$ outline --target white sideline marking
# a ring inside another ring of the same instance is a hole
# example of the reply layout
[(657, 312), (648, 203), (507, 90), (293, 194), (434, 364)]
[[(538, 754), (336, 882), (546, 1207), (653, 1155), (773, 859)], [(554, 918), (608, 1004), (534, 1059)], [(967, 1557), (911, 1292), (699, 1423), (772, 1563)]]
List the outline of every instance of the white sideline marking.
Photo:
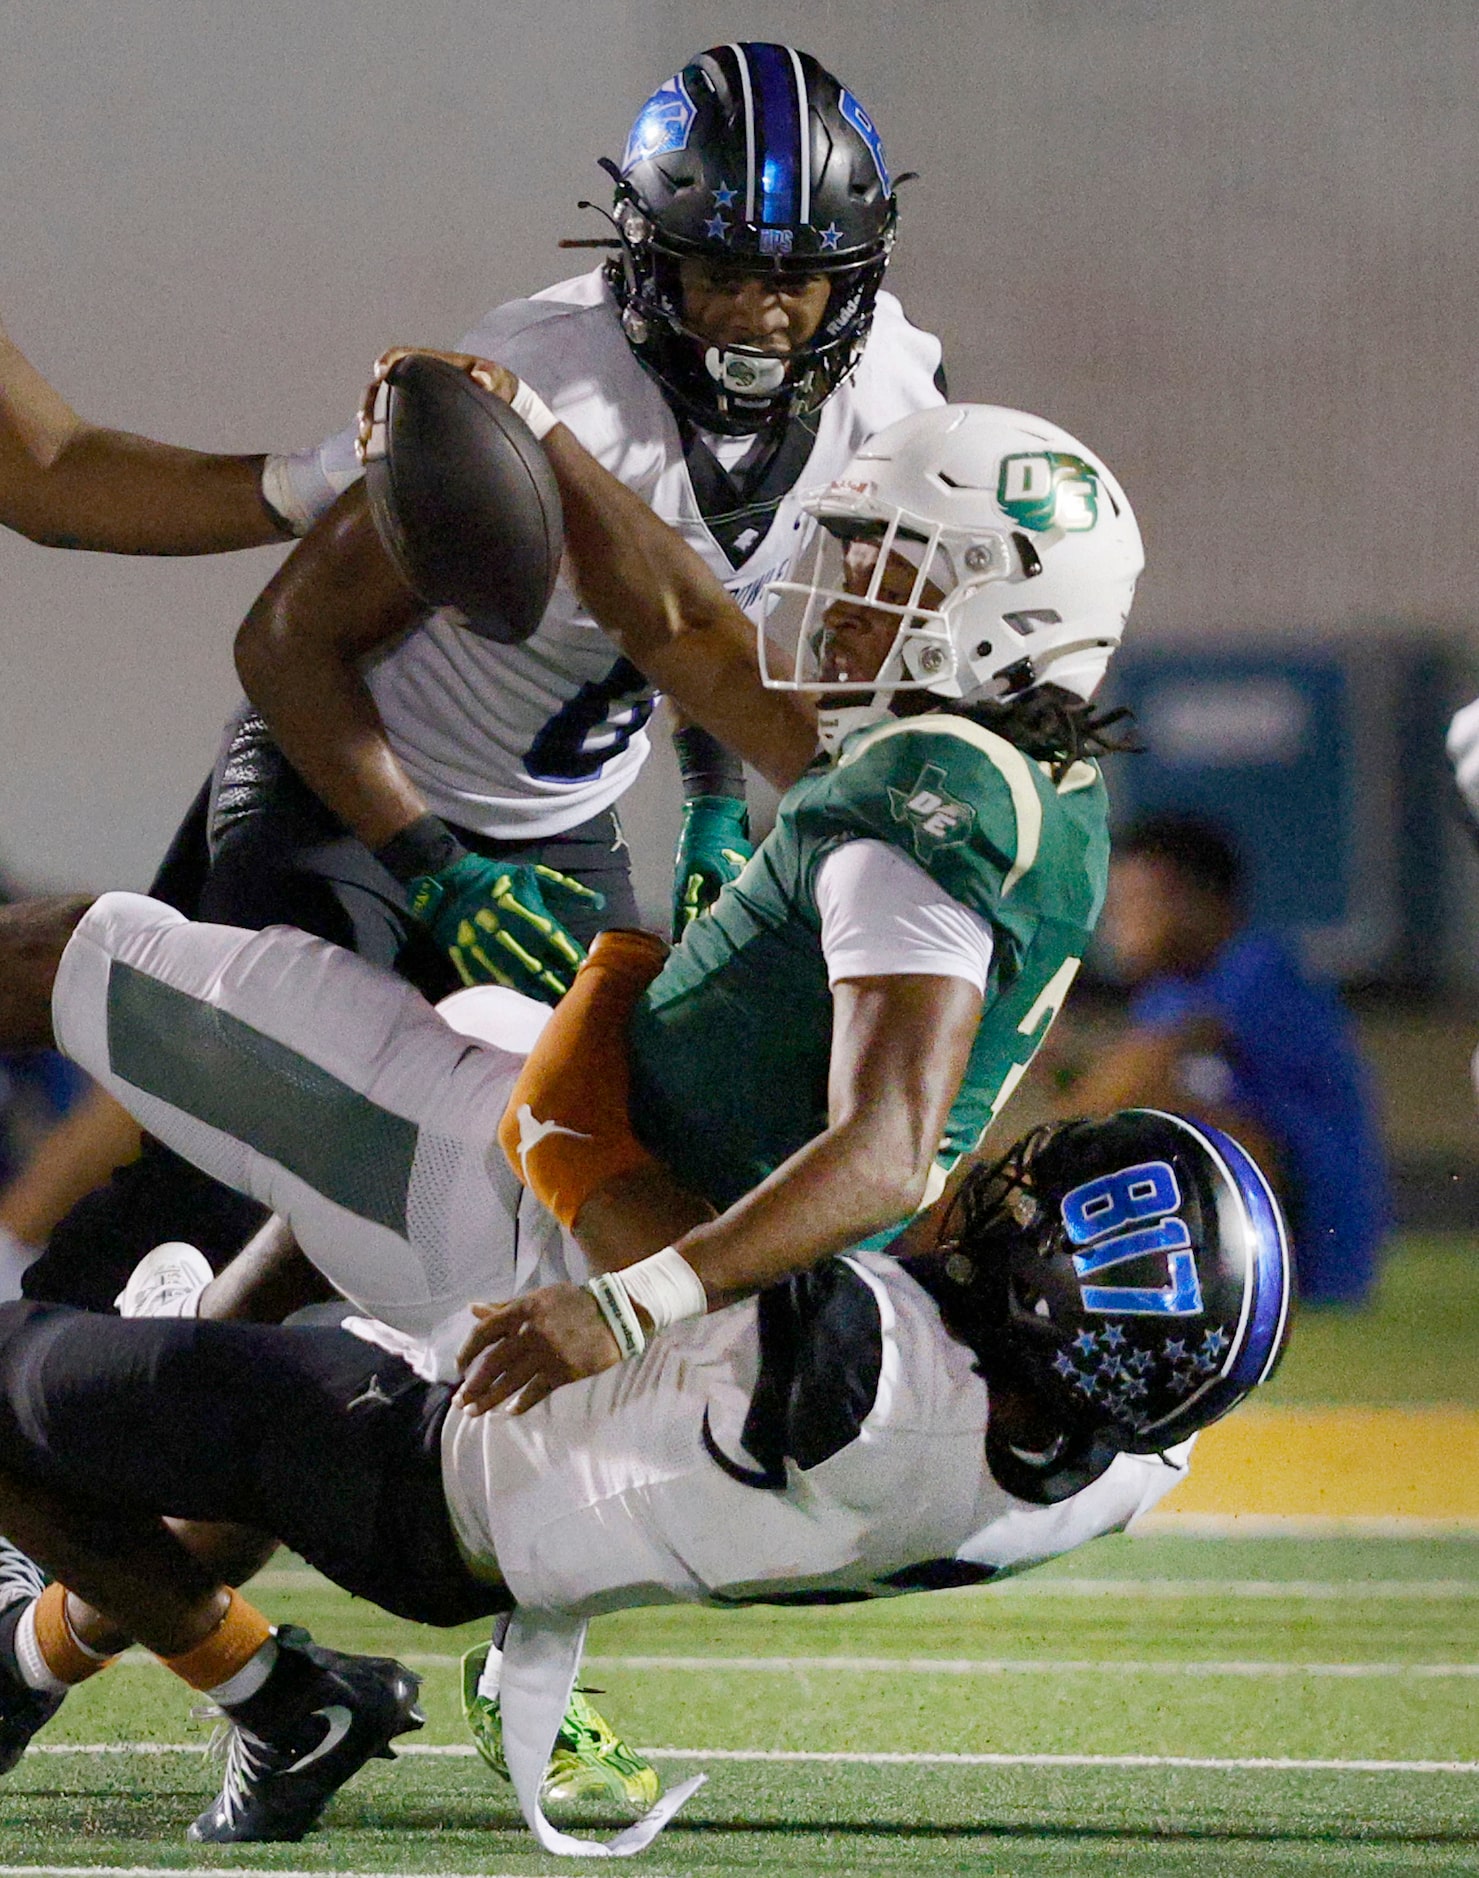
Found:
[[(387, 1878), (387, 1872), (346, 1872), (330, 1866), (303, 1871), (283, 1870), (274, 1867), (214, 1865), (207, 1867), (179, 1866), (164, 1867), (101, 1865), (0, 1865), (0, 1874), (7, 1878), (181, 1878), (181, 1874), (204, 1870), (219, 1872), (272, 1872), (272, 1878)], [(513, 1874), (482, 1873), (476, 1874), (428, 1873), (427, 1878), (514, 1878)], [(547, 1874), (545, 1878), (557, 1878), (557, 1874)]]
[[(1256, 1757), (1206, 1757), (1133, 1754), (891, 1752), (641, 1747), (636, 1751), (653, 1760), (925, 1766), (1176, 1768), (1222, 1771), (1333, 1771), (1338, 1772), (1479, 1774), (1479, 1761), (1463, 1761)], [(62, 1744), (32, 1743), (27, 1754), (82, 1755), (156, 1755), (203, 1752), (199, 1743)], [(471, 1743), (398, 1746), (397, 1756), (468, 1758), (477, 1754)], [(0, 1874), (55, 1873), (127, 1871), (141, 1874), (155, 1868), (10, 1866), (0, 1865)], [(274, 1878), (303, 1878), (302, 1874), (274, 1873)], [(333, 1878), (364, 1878), (361, 1874), (339, 1873)], [(169, 1868), (171, 1877), (182, 1868)]]
[[(1195, 1661), (1131, 1659), (954, 1658), (832, 1655), (744, 1656), (592, 1653), (583, 1660), (590, 1669), (695, 1673), (825, 1673), (923, 1676), (1102, 1675), (1206, 1678), (1285, 1679), (1302, 1676), (1342, 1679), (1405, 1678), (1434, 1680), (1479, 1678), (1479, 1662), (1405, 1663), (1401, 1662), (1337, 1663), (1266, 1660)], [(406, 1651), (398, 1659), (413, 1670), (457, 1668), (462, 1660), (457, 1655)], [(155, 1664), (157, 1660), (142, 1650), (130, 1649), (116, 1663), (133, 1668)], [(59, 1748), (32, 1751), (69, 1751)]]

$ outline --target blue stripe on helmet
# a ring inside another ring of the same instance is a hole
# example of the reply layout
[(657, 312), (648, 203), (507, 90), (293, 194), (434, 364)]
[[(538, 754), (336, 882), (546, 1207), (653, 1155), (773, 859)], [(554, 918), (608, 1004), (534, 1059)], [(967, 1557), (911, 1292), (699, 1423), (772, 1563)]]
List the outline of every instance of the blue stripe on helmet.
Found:
[(843, 117), (861, 136), (875, 164), (884, 193), (889, 195), (892, 187), (881, 138), (871, 118), (858, 101), (846, 88), (841, 88), (840, 107)]
[(741, 48), (748, 59), (756, 106), (759, 197), (758, 221), (761, 226), (794, 227), (799, 219), (800, 142), (802, 131), (794, 70), (788, 48), (778, 44), (752, 43)]
[(1254, 1161), (1235, 1140), (1205, 1123), (1197, 1124), (1222, 1155), (1250, 1219), (1250, 1278), (1253, 1294), (1241, 1343), (1225, 1379), (1243, 1389), (1253, 1387), (1266, 1373), (1277, 1352), (1288, 1312), (1291, 1284), (1287, 1233), (1283, 1218), (1267, 1182)]

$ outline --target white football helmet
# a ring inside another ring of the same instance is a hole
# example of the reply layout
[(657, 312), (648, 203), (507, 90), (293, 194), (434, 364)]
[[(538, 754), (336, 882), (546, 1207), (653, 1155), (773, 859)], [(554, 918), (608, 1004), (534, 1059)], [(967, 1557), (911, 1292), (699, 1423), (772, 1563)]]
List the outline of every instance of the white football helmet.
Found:
[[(899, 617), (893, 644), (871, 684), (872, 706), (835, 713), (857, 722), (885, 713), (894, 693), (919, 690), (962, 701), (1009, 697), (1048, 681), (1086, 700), (1092, 696), (1122, 635), (1144, 559), (1139, 530), (1124, 491), (1103, 463), (1074, 438), (1046, 420), (992, 405), (947, 405), (909, 415), (869, 440), (833, 485), (802, 504), (817, 525), (809, 579), (771, 582), (771, 630), (797, 634), (791, 671), (770, 670), (765, 630), (759, 639), (762, 680), (770, 688), (837, 693), (840, 680), (825, 675), (828, 609), (841, 603)], [(860, 539), (879, 544), (865, 591), (847, 582), (844, 555)], [(879, 597), (892, 554), (916, 567), (912, 590), (890, 601)]]

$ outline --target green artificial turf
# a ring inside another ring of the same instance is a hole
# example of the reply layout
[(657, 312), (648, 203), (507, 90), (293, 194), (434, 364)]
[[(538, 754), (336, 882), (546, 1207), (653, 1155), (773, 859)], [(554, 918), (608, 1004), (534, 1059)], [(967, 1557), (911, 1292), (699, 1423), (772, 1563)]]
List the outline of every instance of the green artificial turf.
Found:
[(1384, 1267), (1373, 1303), (1360, 1310), (1307, 1310), (1297, 1315), (1287, 1357), (1259, 1400), (1271, 1405), (1460, 1403), (1479, 1407), (1479, 1243), (1467, 1235), (1410, 1235), (1396, 1244)]
[[(1190, 1539), (1117, 1537), (998, 1587), (821, 1610), (660, 1610), (622, 1614), (593, 1624), (585, 1677), (628, 1738), (661, 1752), (664, 1777), (705, 1770), (709, 1781), (649, 1853), (626, 1864), (633, 1875), (836, 1878), (844, 1874), (1241, 1878), (1262, 1875), (1479, 1873), (1479, 1600), (1479, 1538)], [(183, 1829), (213, 1793), (217, 1769), (197, 1753), (209, 1729), (190, 1719), (188, 1694), (147, 1659), (129, 1658), (77, 1691), (0, 1791), (0, 1878), (72, 1867), (466, 1874), (519, 1878), (581, 1868), (539, 1852), (517, 1818), (510, 1793), (470, 1755), (457, 1711), (455, 1657), (479, 1632), (432, 1633), (385, 1617), (286, 1561), (258, 1580), (257, 1601), (278, 1621), (299, 1621), (338, 1647), (398, 1653), (425, 1675), (426, 1729), (399, 1762), (372, 1764), (336, 1798), (324, 1826), (298, 1847), (188, 1848)], [(1356, 1317), (1306, 1316), (1270, 1398), (1293, 1403), (1475, 1402), (1478, 1392), (1479, 1258), (1469, 1241), (1411, 1241), (1390, 1264), (1375, 1308)], [(998, 1756), (997, 1763), (685, 1759), (684, 1749), (736, 1754)], [(1206, 1767), (1166, 1764), (1197, 1759), (1306, 1763), (1300, 1766)], [(1090, 1756), (1087, 1766), (1022, 1761), (1027, 1756)], [(579, 1829), (609, 1833), (620, 1822), (595, 1813)], [(1107, 1756), (1148, 1756), (1145, 1766), (1105, 1765)]]
[[(660, 1750), (666, 1777), (706, 1766), (681, 1749), (843, 1754), (1067, 1755), (1406, 1763), (1395, 1770), (712, 1761), (707, 1785), (633, 1872), (726, 1873), (795, 1878), (847, 1873), (1453, 1872), (1479, 1869), (1479, 1705), (1467, 1667), (1479, 1660), (1479, 1541), (1118, 1539), (999, 1588), (815, 1612), (670, 1610), (620, 1615), (593, 1625), (588, 1677), (629, 1736)], [(204, 1851), (182, 1845), (182, 1828), (211, 1794), (214, 1768), (196, 1754), (31, 1753), (4, 1786), (0, 1871), (74, 1864), (388, 1872), (549, 1873), (558, 1864), (531, 1846), (502, 1787), (470, 1756), (412, 1754), (368, 1770), (337, 1798), (325, 1827), (300, 1847)], [(414, 1746), (462, 1747), (453, 1658), (477, 1632), (433, 1633), (385, 1619), (306, 1573), (278, 1568), (261, 1588), (261, 1603), (340, 1645), (397, 1651), (424, 1673), (428, 1726)], [(38, 1746), (201, 1743), (181, 1689), (148, 1661), (128, 1660), (74, 1694)], [(1416, 1770), (1423, 1762), (1466, 1762), (1473, 1772)]]

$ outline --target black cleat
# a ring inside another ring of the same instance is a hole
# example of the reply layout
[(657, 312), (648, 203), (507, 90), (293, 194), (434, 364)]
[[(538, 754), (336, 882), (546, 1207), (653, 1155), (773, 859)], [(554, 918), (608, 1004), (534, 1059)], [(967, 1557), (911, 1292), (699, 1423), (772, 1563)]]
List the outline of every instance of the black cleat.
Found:
[(31, 1739), (55, 1715), (65, 1697), (59, 1694), (47, 1694), (28, 1687), (20, 1673), (14, 1645), (15, 1632), (25, 1608), (39, 1596), (49, 1580), (27, 1556), (0, 1538), (0, 1775), (7, 1773), (18, 1763)]
[(195, 1843), (296, 1842), (316, 1824), (331, 1796), (372, 1757), (395, 1758), (388, 1743), (402, 1734), (425, 1725), (417, 1700), (420, 1678), (393, 1659), (354, 1656), (322, 1648), (297, 1626), (282, 1626), (275, 1633), (280, 1654), (265, 1684), (253, 1697), (221, 1713), (226, 1722), (224, 1783), (215, 1803), (195, 1820), (186, 1836)]

